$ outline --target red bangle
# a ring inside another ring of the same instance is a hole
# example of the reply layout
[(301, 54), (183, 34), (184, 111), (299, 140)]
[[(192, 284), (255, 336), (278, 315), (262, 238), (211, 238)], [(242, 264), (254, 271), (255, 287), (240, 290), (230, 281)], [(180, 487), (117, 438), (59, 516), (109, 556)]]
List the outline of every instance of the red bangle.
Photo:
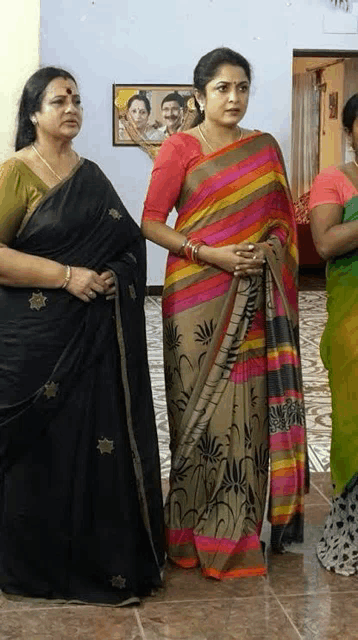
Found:
[(187, 259), (201, 266), (205, 266), (205, 262), (198, 260), (198, 252), (200, 247), (207, 244), (205, 241), (201, 240), (197, 241), (188, 239), (183, 247), (184, 253)]
[(188, 260), (192, 261), (192, 252), (194, 247), (193, 242), (192, 240), (188, 239), (184, 247), (184, 251), (185, 255)]

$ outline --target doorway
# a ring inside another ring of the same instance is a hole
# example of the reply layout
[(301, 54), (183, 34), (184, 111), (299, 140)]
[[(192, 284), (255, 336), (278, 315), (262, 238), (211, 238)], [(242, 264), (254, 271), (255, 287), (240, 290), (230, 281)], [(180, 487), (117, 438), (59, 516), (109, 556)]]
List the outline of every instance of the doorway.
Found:
[(313, 180), (320, 171), (328, 166), (344, 164), (353, 158), (341, 122), (341, 114), (343, 106), (350, 96), (358, 92), (358, 51), (326, 51), (294, 50), (292, 68), (292, 125), (291, 148), (291, 186), (298, 230), (301, 266), (321, 266), (323, 262), (315, 251), (309, 228), (309, 193)]
[(308, 191), (317, 172), (331, 165), (337, 165), (350, 161), (352, 157), (341, 123), (341, 114), (343, 106), (350, 96), (358, 92), (358, 53), (343, 51), (302, 51), (294, 50), (292, 69), (292, 169), (291, 182), (294, 201)]

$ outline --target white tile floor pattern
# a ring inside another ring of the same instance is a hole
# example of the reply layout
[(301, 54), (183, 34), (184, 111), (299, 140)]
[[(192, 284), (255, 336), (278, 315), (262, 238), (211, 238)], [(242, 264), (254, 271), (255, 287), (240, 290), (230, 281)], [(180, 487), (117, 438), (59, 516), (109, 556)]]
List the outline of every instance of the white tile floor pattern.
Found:
[[(329, 457), (331, 430), (331, 408), (327, 374), (320, 359), (319, 350), (319, 344), (326, 319), (326, 295), (324, 289), (311, 291), (300, 291), (299, 296), (300, 324), (300, 338), (306, 413), (307, 432), (310, 467), (312, 471), (329, 471)], [(163, 480), (169, 478), (170, 463), (169, 438), (165, 399), (162, 342), (161, 298), (154, 296), (147, 296), (145, 304), (149, 361), (158, 433)], [(312, 287), (317, 287), (317, 283), (313, 281)]]

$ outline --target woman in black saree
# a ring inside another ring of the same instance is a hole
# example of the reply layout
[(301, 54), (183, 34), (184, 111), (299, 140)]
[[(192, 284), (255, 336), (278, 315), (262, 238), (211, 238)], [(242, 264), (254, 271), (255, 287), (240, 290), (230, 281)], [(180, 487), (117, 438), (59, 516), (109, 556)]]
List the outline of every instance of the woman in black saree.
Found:
[(20, 105), (16, 152), (0, 169), (0, 571), (0, 587), (5, 594), (114, 605), (134, 603), (160, 585), (164, 554), (162, 508), (158, 450), (147, 361), (143, 306), (146, 274), (145, 245), (137, 224), (132, 220), (107, 178), (93, 162), (77, 157), (70, 144), (81, 127), (82, 113), (76, 80), (64, 70), (47, 67), (36, 72), (25, 85)]

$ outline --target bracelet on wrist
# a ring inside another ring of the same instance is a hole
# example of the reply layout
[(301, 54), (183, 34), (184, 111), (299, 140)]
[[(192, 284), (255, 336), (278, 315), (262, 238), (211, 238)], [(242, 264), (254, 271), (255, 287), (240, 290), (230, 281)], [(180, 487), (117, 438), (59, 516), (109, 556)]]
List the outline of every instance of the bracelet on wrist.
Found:
[(205, 262), (199, 260), (198, 255), (199, 250), (201, 246), (206, 245), (206, 242), (202, 240), (197, 241), (193, 240), (187, 239), (183, 247), (183, 252), (186, 258), (191, 261), (201, 266), (205, 266)]
[(71, 267), (70, 265), (66, 265), (66, 271), (64, 280), (61, 286), (62, 289), (66, 289), (70, 280), (71, 276)]

